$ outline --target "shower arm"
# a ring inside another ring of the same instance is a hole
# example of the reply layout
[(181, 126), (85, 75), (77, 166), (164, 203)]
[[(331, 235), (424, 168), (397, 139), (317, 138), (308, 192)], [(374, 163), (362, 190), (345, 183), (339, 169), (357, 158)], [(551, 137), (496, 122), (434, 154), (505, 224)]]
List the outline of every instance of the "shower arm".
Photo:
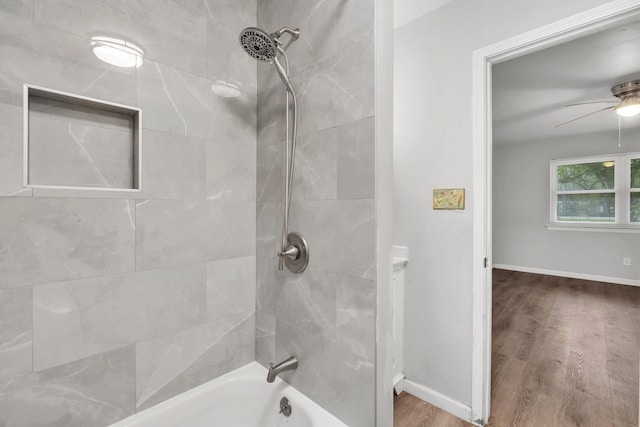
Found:
[[(279, 270), (284, 270), (284, 256), (294, 260), (298, 255), (298, 249), (288, 241), (288, 230), (293, 178), (297, 135), (297, 98), (288, 77), (289, 75), (289, 62), (283, 47), (278, 46), (277, 49), (284, 59), (285, 64), (284, 69), (278, 58), (274, 58), (274, 64), (287, 89), (286, 94), (286, 123), (285, 142), (286, 148), (285, 171), (284, 214), (281, 251), (278, 255), (279, 259)], [(293, 103), (293, 110), (292, 127), (289, 126), (290, 114), (290, 103)], [(290, 140), (290, 128), (292, 133), (292, 137)]]
[[(297, 29), (293, 29), (288, 27), (284, 27), (279, 30), (271, 34), (272, 38), (274, 39), (278, 46), (282, 46), (282, 53), (295, 41), (299, 38), (300, 34), (300, 30), (296, 28)], [(286, 33), (290, 35), (289, 41), (285, 45), (280, 41), (280, 37)], [(288, 74), (288, 68), (287, 71)]]

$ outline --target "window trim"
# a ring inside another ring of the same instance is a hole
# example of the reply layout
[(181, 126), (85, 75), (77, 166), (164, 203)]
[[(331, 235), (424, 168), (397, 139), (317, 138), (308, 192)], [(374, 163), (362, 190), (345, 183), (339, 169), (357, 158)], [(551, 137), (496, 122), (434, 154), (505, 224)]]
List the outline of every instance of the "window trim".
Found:
[[(550, 223), (546, 224), (546, 228), (550, 230), (562, 230), (573, 231), (580, 230), (589, 231), (640, 232), (640, 222), (630, 222), (631, 194), (640, 192), (640, 188), (631, 188), (631, 160), (640, 158), (640, 152), (630, 152), (560, 159), (554, 159), (550, 161)], [(594, 193), (609, 194), (614, 194), (615, 200), (615, 213), (614, 222), (608, 222), (586, 221), (582, 222), (574, 221), (558, 221), (557, 216), (557, 196), (563, 194), (596, 194)], [(594, 190), (557, 191), (557, 170), (560, 165), (604, 162), (606, 161), (615, 161), (614, 184), (614, 189)]]

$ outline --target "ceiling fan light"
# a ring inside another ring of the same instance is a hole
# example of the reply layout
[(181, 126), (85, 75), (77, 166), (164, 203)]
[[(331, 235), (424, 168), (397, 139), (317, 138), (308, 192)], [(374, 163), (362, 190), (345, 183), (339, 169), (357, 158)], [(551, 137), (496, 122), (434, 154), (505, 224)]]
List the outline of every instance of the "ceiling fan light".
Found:
[(615, 109), (616, 113), (621, 116), (626, 117), (631, 117), (640, 114), (640, 95), (630, 95), (632, 96), (625, 97)]

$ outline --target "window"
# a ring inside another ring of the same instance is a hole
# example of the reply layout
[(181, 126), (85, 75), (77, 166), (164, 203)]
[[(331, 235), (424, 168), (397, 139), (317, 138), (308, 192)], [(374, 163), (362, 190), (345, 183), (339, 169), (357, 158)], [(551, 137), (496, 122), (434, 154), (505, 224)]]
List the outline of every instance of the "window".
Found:
[(593, 157), (556, 160), (551, 161), (551, 226), (565, 224), (573, 226), (623, 228), (640, 228), (640, 153), (627, 153)]
[(630, 207), (630, 223), (640, 223), (640, 157), (634, 156), (630, 159)]

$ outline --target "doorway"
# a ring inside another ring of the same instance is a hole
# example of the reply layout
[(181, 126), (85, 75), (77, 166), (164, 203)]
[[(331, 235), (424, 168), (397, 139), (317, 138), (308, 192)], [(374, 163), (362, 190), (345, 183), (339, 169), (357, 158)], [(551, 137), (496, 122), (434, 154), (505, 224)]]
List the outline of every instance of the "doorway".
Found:
[(637, 19), (639, 3), (618, 2), (608, 7), (578, 15), (540, 29), (475, 52), (474, 61), (474, 202), (474, 283), (474, 335), (472, 401), (473, 416), (478, 424), (485, 423), (490, 412), (491, 383), (492, 313), (493, 294), (492, 286), (493, 242), (492, 210), (491, 202), (493, 198), (492, 184), (493, 148), (491, 144), (493, 137), (492, 116), (492, 78), (493, 66), (503, 62), (589, 35), (605, 28), (611, 28)]

